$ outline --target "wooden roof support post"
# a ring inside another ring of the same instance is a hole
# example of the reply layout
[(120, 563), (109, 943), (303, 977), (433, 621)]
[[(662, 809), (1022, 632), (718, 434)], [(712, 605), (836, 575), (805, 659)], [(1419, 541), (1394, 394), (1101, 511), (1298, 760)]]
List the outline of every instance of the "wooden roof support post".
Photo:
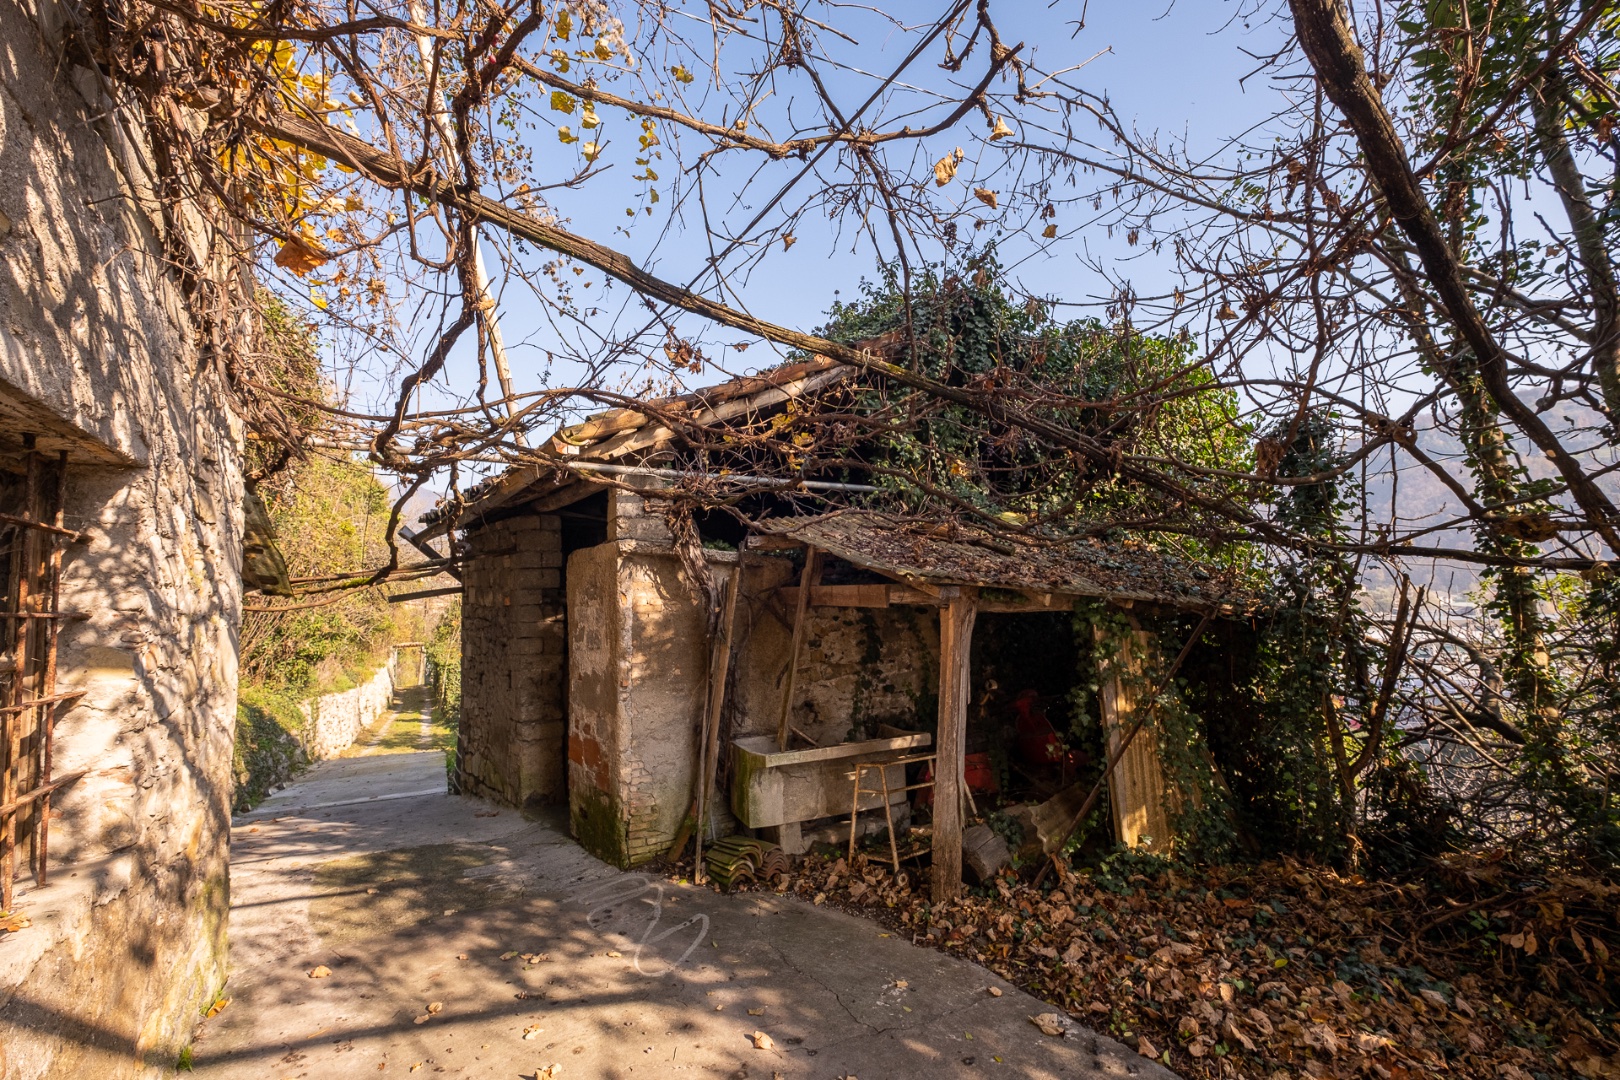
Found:
[(807, 612), (813, 587), (819, 582), (822, 554), (820, 550), (807, 545), (805, 562), (798, 591), (787, 670), (785, 677), (778, 737), (779, 748), (785, 750), (789, 743), (791, 712), (796, 686), (799, 658), (806, 632)]
[[(731, 570), (727, 584), (719, 637), (711, 652), (708, 695), (702, 728), (694, 810), (687, 820), (693, 822), (696, 834), (694, 880), (699, 885), (705, 882), (705, 870), (702, 857), (704, 832), (715, 788), (726, 687), (731, 661), (736, 608), (743, 585), (744, 563), (741, 556)], [(685, 845), (685, 824), (670, 851), (676, 856)]]
[(957, 897), (962, 889), (963, 806), (965, 793), (964, 754), (968, 706), (971, 699), (970, 674), (971, 639), (978, 606), (978, 590), (972, 587), (945, 587), (940, 590), (940, 675), (938, 728), (936, 751), (932, 848), (932, 901), (937, 904)]

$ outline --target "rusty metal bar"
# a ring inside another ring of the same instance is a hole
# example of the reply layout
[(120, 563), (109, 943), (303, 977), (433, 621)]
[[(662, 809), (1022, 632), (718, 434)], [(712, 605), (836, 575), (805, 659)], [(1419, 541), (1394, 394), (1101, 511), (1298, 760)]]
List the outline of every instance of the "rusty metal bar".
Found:
[(89, 770), (79, 770), (61, 776), (18, 796), (11, 801), (0, 805), (0, 817), (9, 817), (28, 804), (38, 799), (48, 799), (51, 793), (80, 779), (87, 774)]
[(35, 698), (16, 706), (0, 706), (0, 714), (14, 714), (24, 712), (30, 709), (52, 705), (71, 700), (75, 700), (85, 695), (87, 691), (81, 690), (77, 690), (59, 694), (54, 694), (47, 697)]
[[(10, 805), (17, 800), (22, 777), (23, 714), (18, 710), (5, 723), (5, 758), (3, 775), (0, 779), (0, 805)], [(12, 811), (0, 818), (0, 911), (12, 911), (14, 902), (14, 881), (16, 874), (16, 816)], [(31, 528), (23, 530), (19, 551), (13, 556), (17, 585), (17, 616), (30, 612), (35, 542), (40, 534)], [(25, 622), (16, 629), (15, 664), (11, 676), (10, 705), (16, 707), (24, 705), (30, 668), (31, 625)], [(38, 521), (39, 486), (39, 459), (33, 434), (24, 434), (23, 439), (26, 450), (25, 513), (29, 521)]]
[[(44, 793), (36, 818), (34, 843), (36, 883), (42, 887), (48, 884), (48, 848), (51, 805), (54, 725), (57, 717), (56, 709), (44, 708), (36, 716), (39, 733), (40, 762), (37, 774)], [(67, 531), (61, 527), (64, 523), (67, 479), (67, 450), (59, 451), (56, 489), (52, 516), (54, 525), (47, 570), (50, 595), (49, 607), (52, 615), (59, 615), (62, 543), (54, 537)], [(59, 619), (45, 625), (47, 638), (44, 675), (40, 691), (43, 701), (56, 697)]]
[(84, 770), (53, 778), (54, 725), (64, 704), (70, 707), (85, 695), (83, 689), (57, 693), (58, 634), (65, 621), (83, 619), (88, 615), (60, 612), (60, 581), (64, 543), (82, 536), (64, 527), (67, 475), (67, 453), (58, 453), (50, 510), (44, 509), (45, 457), (36, 450), (34, 437), (26, 435), (26, 496), (22, 515), (0, 514), (0, 525), (16, 526), (20, 531), (11, 554), (9, 570), (15, 584), (15, 610), (0, 612), (0, 627), (10, 623), (13, 642), (11, 680), (0, 709), (0, 749), (5, 755), (0, 782), (0, 911), (13, 908), (17, 870), (18, 817), (27, 807), (34, 807), (29, 838), (35, 879), (42, 886), (48, 883), (50, 805), (53, 793), (86, 775)]
[[(59, 525), (52, 525), (21, 516), (0, 513), (0, 523), (10, 524), (58, 535), (74, 541), (83, 539), (84, 534), (63, 528)], [(67, 453), (63, 451), (61, 456), (64, 461)]]

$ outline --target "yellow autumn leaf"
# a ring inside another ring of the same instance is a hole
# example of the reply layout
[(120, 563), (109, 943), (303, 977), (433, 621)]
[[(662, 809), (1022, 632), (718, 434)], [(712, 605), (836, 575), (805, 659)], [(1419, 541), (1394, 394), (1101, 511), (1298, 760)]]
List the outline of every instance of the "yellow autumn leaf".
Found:
[(581, 150), (582, 154), (587, 162), (594, 162), (599, 155), (601, 150), (597, 142), (591, 141), (582, 145)]
[(594, 108), (594, 103), (588, 101), (583, 104), (582, 113), (581, 126), (587, 129), (598, 127), (600, 122)]
[(991, 133), (989, 137), (989, 141), (996, 141), (1003, 138), (1012, 137), (1015, 133), (1005, 122), (1002, 117), (997, 116), (994, 121)]
[(974, 188), (974, 196), (991, 209), (997, 209), (997, 193), (982, 187)]
[(564, 125), (558, 128), (558, 133), (559, 141), (564, 144), (571, 144), (578, 141), (578, 136), (573, 133), (568, 125)]
[(564, 7), (558, 14), (555, 23), (555, 33), (560, 40), (569, 41), (572, 31), (572, 20), (571, 13)]
[(953, 179), (957, 169), (957, 163), (953, 156), (948, 156), (937, 161), (933, 168), (936, 185), (942, 187), (946, 185)]
[(1055, 238), (1057, 233), (1057, 229), (1055, 224), (1048, 224), (1043, 230), (1041, 234), (1043, 238), (1050, 239)]
[(682, 65), (677, 65), (671, 68), (671, 73), (674, 78), (683, 85), (688, 84), (694, 81), (694, 76)]
[(612, 58), (612, 50), (605, 41), (601, 39), (597, 39), (593, 49), (593, 53), (600, 61), (606, 61)]
[(550, 106), (552, 110), (572, 115), (575, 105), (575, 98), (564, 91), (554, 90), (550, 97)]

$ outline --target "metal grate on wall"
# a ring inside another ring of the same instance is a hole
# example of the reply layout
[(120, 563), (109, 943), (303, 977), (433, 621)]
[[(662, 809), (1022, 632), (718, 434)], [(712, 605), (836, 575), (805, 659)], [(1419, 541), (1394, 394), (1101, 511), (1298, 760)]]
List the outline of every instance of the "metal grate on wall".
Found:
[(56, 722), (84, 695), (84, 690), (58, 691), (57, 683), (58, 636), (63, 623), (86, 616), (59, 610), (61, 566), (64, 546), (80, 535), (63, 527), (68, 452), (47, 455), (36, 449), (34, 436), (23, 436), (22, 470), (4, 474), (0, 518), (0, 561), (6, 574), (6, 590), (0, 607), (0, 912), (13, 909), (15, 880), (29, 867), (38, 885), (48, 884), (50, 809), (52, 794), (83, 776), (85, 771), (54, 774), (53, 739)]

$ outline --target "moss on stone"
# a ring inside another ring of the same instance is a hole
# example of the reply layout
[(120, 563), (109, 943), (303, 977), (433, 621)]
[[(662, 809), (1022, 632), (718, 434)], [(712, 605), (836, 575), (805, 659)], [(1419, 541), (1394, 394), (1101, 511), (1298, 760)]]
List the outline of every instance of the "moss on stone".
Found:
[(599, 858), (622, 869), (627, 869), (630, 863), (628, 848), (628, 824), (615, 801), (603, 792), (587, 789), (576, 789), (571, 793), (570, 808), (571, 831), (582, 847)]

